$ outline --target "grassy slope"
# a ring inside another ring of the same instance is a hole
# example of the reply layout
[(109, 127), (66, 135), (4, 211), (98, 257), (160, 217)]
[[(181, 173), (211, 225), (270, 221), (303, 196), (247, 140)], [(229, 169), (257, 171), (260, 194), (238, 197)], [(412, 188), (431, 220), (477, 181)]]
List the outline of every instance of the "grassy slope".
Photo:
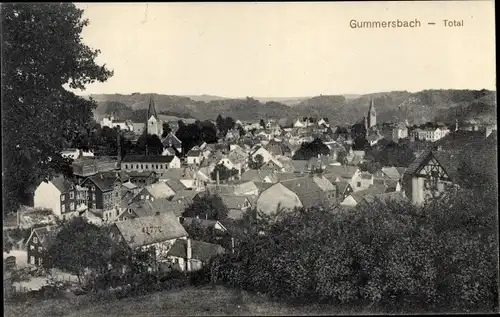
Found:
[[(176, 290), (166, 291), (138, 297), (99, 303), (92, 303), (86, 302), (83, 296), (67, 299), (36, 301), (25, 303), (5, 303), (4, 316), (13, 317), (21, 316), (25, 317), (40, 316), (108, 317), (121, 316), (163, 316), (204, 315), (311, 315), (351, 314), (355, 311), (342, 311), (332, 306), (309, 305), (300, 307), (293, 307), (289, 305), (273, 302), (259, 296), (226, 288), (221, 286), (196, 288), (192, 287)], [(357, 313), (368, 313), (363, 310)]]

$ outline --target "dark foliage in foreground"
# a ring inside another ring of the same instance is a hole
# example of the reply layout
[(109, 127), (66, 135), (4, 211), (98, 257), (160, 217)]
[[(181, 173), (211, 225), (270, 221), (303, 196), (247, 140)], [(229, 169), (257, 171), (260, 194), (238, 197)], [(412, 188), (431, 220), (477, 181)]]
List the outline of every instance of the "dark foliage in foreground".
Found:
[(344, 213), (339, 210), (323, 211), (318, 209), (300, 210), (282, 216), (278, 219), (262, 218), (241, 238), (238, 252), (216, 258), (212, 264), (212, 278), (237, 288), (266, 293), (272, 297), (297, 303), (324, 302), (342, 304), (364, 303), (387, 312), (490, 312), (498, 309), (497, 273), (496, 210), (496, 196), (491, 192), (480, 193), (468, 190), (463, 190), (447, 199), (433, 202), (419, 209), (409, 204), (377, 203), (364, 209)]

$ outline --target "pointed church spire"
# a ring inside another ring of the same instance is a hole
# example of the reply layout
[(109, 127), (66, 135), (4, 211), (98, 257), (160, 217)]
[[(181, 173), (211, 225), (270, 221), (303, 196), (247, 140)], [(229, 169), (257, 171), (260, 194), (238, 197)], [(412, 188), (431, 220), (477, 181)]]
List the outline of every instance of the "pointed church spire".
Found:
[(376, 112), (375, 109), (373, 98), (372, 96), (371, 98), (369, 110), (369, 114), (373, 113), (371, 112), (375, 113)]
[(155, 119), (158, 119), (155, 107), (154, 100), (152, 96), (150, 96), (150, 99), (148, 111), (148, 117), (147, 119), (151, 118), (151, 116), (154, 116)]

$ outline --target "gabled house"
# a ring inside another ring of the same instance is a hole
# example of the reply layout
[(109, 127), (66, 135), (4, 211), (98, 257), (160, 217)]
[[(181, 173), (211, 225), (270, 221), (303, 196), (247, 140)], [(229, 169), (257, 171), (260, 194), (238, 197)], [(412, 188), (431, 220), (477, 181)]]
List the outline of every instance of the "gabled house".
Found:
[(177, 239), (168, 253), (168, 260), (178, 269), (182, 271), (188, 271), (186, 272), (196, 271), (200, 269), (213, 257), (225, 252), (224, 248), (220, 245), (195, 240), (187, 239)]
[[(332, 181), (329, 179), (336, 187), (338, 200), (342, 202), (348, 196), (352, 193), (354, 192), (351, 186), (348, 182), (344, 181)], [(327, 178), (328, 179), (329, 178), (325, 176), (325, 178)]]
[(257, 161), (256, 160), (257, 155), (260, 155), (262, 157), (262, 161), (263, 163), (267, 163), (269, 160), (273, 159), (273, 155), (267, 150), (264, 147), (260, 146), (259, 146), (250, 154), (252, 155), (250, 155), (253, 161)]
[(149, 200), (153, 201), (157, 199), (169, 199), (173, 198), (177, 193), (164, 182), (157, 183), (145, 186), (142, 190), (137, 193), (135, 197), (130, 201), (135, 202), (145, 200)]
[(352, 192), (346, 197), (342, 200), (341, 205), (344, 206), (353, 207), (357, 206), (357, 204), (361, 202), (365, 196), (383, 194), (387, 191), (384, 185), (373, 185), (366, 189), (361, 190)]
[(316, 177), (306, 176), (293, 179), (282, 181), (275, 184), (264, 190), (259, 196), (257, 200), (256, 206), (258, 210), (267, 214), (273, 214), (282, 210), (288, 210), (299, 207), (309, 208), (315, 206), (328, 206), (336, 202), (336, 187), (324, 177)]
[(109, 237), (116, 243), (122, 243), (127, 247), (133, 250), (137, 249), (148, 250), (155, 259), (155, 263), (168, 262), (167, 257), (168, 252), (177, 239), (186, 239), (188, 234), (179, 222), (177, 217), (172, 212), (166, 212), (161, 214), (124, 220), (113, 224), (109, 230)]
[(195, 150), (191, 149), (186, 155), (186, 163), (189, 165), (197, 165), (201, 164), (202, 158), (203, 160), (203, 155), (201, 150)]
[(164, 148), (175, 148), (180, 154), (182, 151), (182, 142), (176, 137), (174, 133), (170, 132), (162, 141)]
[(357, 186), (360, 181), (360, 176), (361, 172), (357, 166), (341, 166), (329, 165), (323, 172), (325, 176), (329, 174), (331, 175), (326, 177), (331, 177), (338, 178), (338, 180), (343, 180), (348, 182), (355, 191)]
[(279, 180), (275, 172), (271, 170), (257, 170), (249, 169), (251, 170), (247, 170), (242, 174), (240, 179), (243, 181), (261, 182), (266, 183), (275, 183)]
[(102, 217), (105, 222), (113, 221), (119, 214), (121, 209), (121, 190), (123, 181), (115, 175), (111, 174), (103, 174), (103, 173), (86, 178), (80, 186), (88, 188), (88, 209), (97, 210), (102, 213)]
[(34, 196), (34, 207), (37, 208), (51, 210), (56, 217), (60, 218), (65, 218), (75, 216), (87, 209), (88, 197), (88, 189), (78, 185), (60, 175), (46, 182), (42, 181), (35, 191)]
[(458, 158), (456, 153), (450, 152), (426, 150), (408, 167), (403, 176), (403, 188), (406, 196), (410, 198), (412, 203), (418, 205), (422, 204), (432, 198), (441, 196), (444, 192), (457, 186), (458, 176)]
[[(59, 229), (53, 226), (46, 226), (33, 229), (29, 237), (26, 242), (27, 254), (27, 263), (33, 265), (42, 266), (44, 261), (50, 261), (50, 259), (47, 252), (50, 245), (56, 237)], [(50, 267), (50, 263), (47, 263), (49, 267)]]
[(245, 211), (252, 207), (252, 204), (249, 198), (245, 196), (228, 195), (224, 195), (224, 194), (219, 196), (228, 209), (228, 218), (235, 220), (241, 218)]

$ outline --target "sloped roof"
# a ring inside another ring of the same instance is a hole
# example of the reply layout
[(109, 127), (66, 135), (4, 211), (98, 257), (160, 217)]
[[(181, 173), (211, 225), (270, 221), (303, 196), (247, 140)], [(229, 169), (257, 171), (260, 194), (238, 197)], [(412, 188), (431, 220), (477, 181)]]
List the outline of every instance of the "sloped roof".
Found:
[(162, 140), (162, 144), (165, 146), (169, 146), (171, 144), (175, 146), (182, 146), (182, 142), (176, 137), (176, 135), (171, 132)]
[(335, 185), (339, 194), (344, 193), (346, 189), (349, 185), (350, 184), (346, 181), (338, 181), (333, 183), (335, 184)]
[(304, 208), (308, 208), (322, 203), (329, 202), (329, 199), (327, 198), (326, 191), (314, 181), (313, 177), (307, 176), (279, 182), (284, 186), (296, 194), (300, 200)]
[(179, 180), (177, 179), (170, 179), (163, 182), (165, 183), (175, 192), (177, 193), (178, 191), (187, 190), (186, 186)]
[(335, 191), (336, 189), (335, 185), (326, 178), (322, 176), (315, 176), (314, 178), (313, 176), (313, 181), (324, 191)]
[[(191, 240), (191, 255), (192, 259), (201, 260), (199, 261), (206, 262), (211, 258), (225, 251), (223, 247), (217, 244), (213, 244), (201, 241), (195, 240)], [(177, 239), (170, 250), (169, 249), (168, 255), (178, 257), (185, 259), (187, 258), (187, 240), (183, 239)]]
[(185, 189), (187, 190), (180, 190), (176, 192), (174, 198), (173, 196), (172, 200), (187, 199), (188, 201), (192, 201), (192, 199), (199, 193), (193, 190), (189, 190)]
[(308, 160), (289, 160), (291, 161), (287, 161), (287, 164), (291, 166), (293, 172), (304, 172), (308, 170), (308, 166), (309, 162)]
[(403, 175), (400, 175), (398, 169), (395, 167), (382, 167), (382, 172), (390, 178), (393, 179), (398, 179)]
[(191, 149), (186, 155), (188, 157), (198, 157), (202, 154), (201, 150), (195, 150)]
[(60, 231), (60, 227), (58, 228), (54, 226), (48, 226), (44, 227), (41, 227), (33, 229), (31, 234), (27, 242), (32, 239), (32, 238), (35, 233), (40, 242), (44, 247), (44, 248), (48, 248), (53, 241), (54, 241), (57, 236), (58, 232)]
[(441, 151), (426, 149), (421, 155), (417, 157), (413, 163), (405, 170), (404, 178), (411, 177), (421, 168), (429, 160), (432, 155), (437, 161), (443, 168), (450, 178), (452, 180), (457, 178), (460, 150), (461, 149), (457, 149), (453, 151)]
[(118, 177), (113, 177), (109, 175), (98, 174), (89, 177), (86, 179), (92, 181), (96, 186), (100, 188), (100, 190), (104, 192), (112, 190), (114, 185), (116, 181), (120, 181)]
[(330, 174), (337, 175), (342, 178), (347, 178), (349, 179), (353, 177), (356, 172), (359, 168), (356, 166), (348, 166), (346, 165), (342, 166), (334, 165), (330, 165), (328, 166), (327, 166), (324, 172), (326, 174)]
[(170, 168), (162, 172), (162, 176), (161, 174), (160, 179), (165, 180), (181, 180), (185, 173), (185, 170), (181, 168)]
[(159, 183), (155, 183), (145, 186), (145, 189), (155, 198), (167, 198), (171, 197), (171, 190), (172, 190), (166, 183), (162, 182), (157, 182)]
[(64, 193), (68, 191), (74, 186), (72, 182), (64, 177), (63, 175), (59, 175), (59, 176), (53, 178), (49, 181), (62, 193)]
[(128, 182), (122, 183), (122, 186), (126, 188), (128, 190), (137, 188), (138, 186), (134, 184), (129, 181)]
[(254, 170), (250, 169), (246, 171), (241, 175), (241, 180), (248, 181), (261, 182), (267, 177), (269, 177), (273, 182), (277, 182), (278, 180), (275, 172), (274, 174), (273, 171), (269, 170)]
[(159, 215), (135, 218), (122, 221), (114, 224), (118, 229), (128, 245), (132, 248), (135, 248), (148, 245), (159, 242), (187, 236), (187, 233), (174, 214), (170, 212), (165, 212)]
[(356, 202), (358, 203), (366, 196), (372, 195), (383, 194), (386, 192), (385, 185), (373, 185), (369, 187), (369, 188), (351, 193), (351, 195)]
[(221, 194), (223, 195), (219, 195), (219, 196), (227, 207), (229, 209), (239, 209), (243, 208), (247, 201), (247, 198), (244, 196)]

